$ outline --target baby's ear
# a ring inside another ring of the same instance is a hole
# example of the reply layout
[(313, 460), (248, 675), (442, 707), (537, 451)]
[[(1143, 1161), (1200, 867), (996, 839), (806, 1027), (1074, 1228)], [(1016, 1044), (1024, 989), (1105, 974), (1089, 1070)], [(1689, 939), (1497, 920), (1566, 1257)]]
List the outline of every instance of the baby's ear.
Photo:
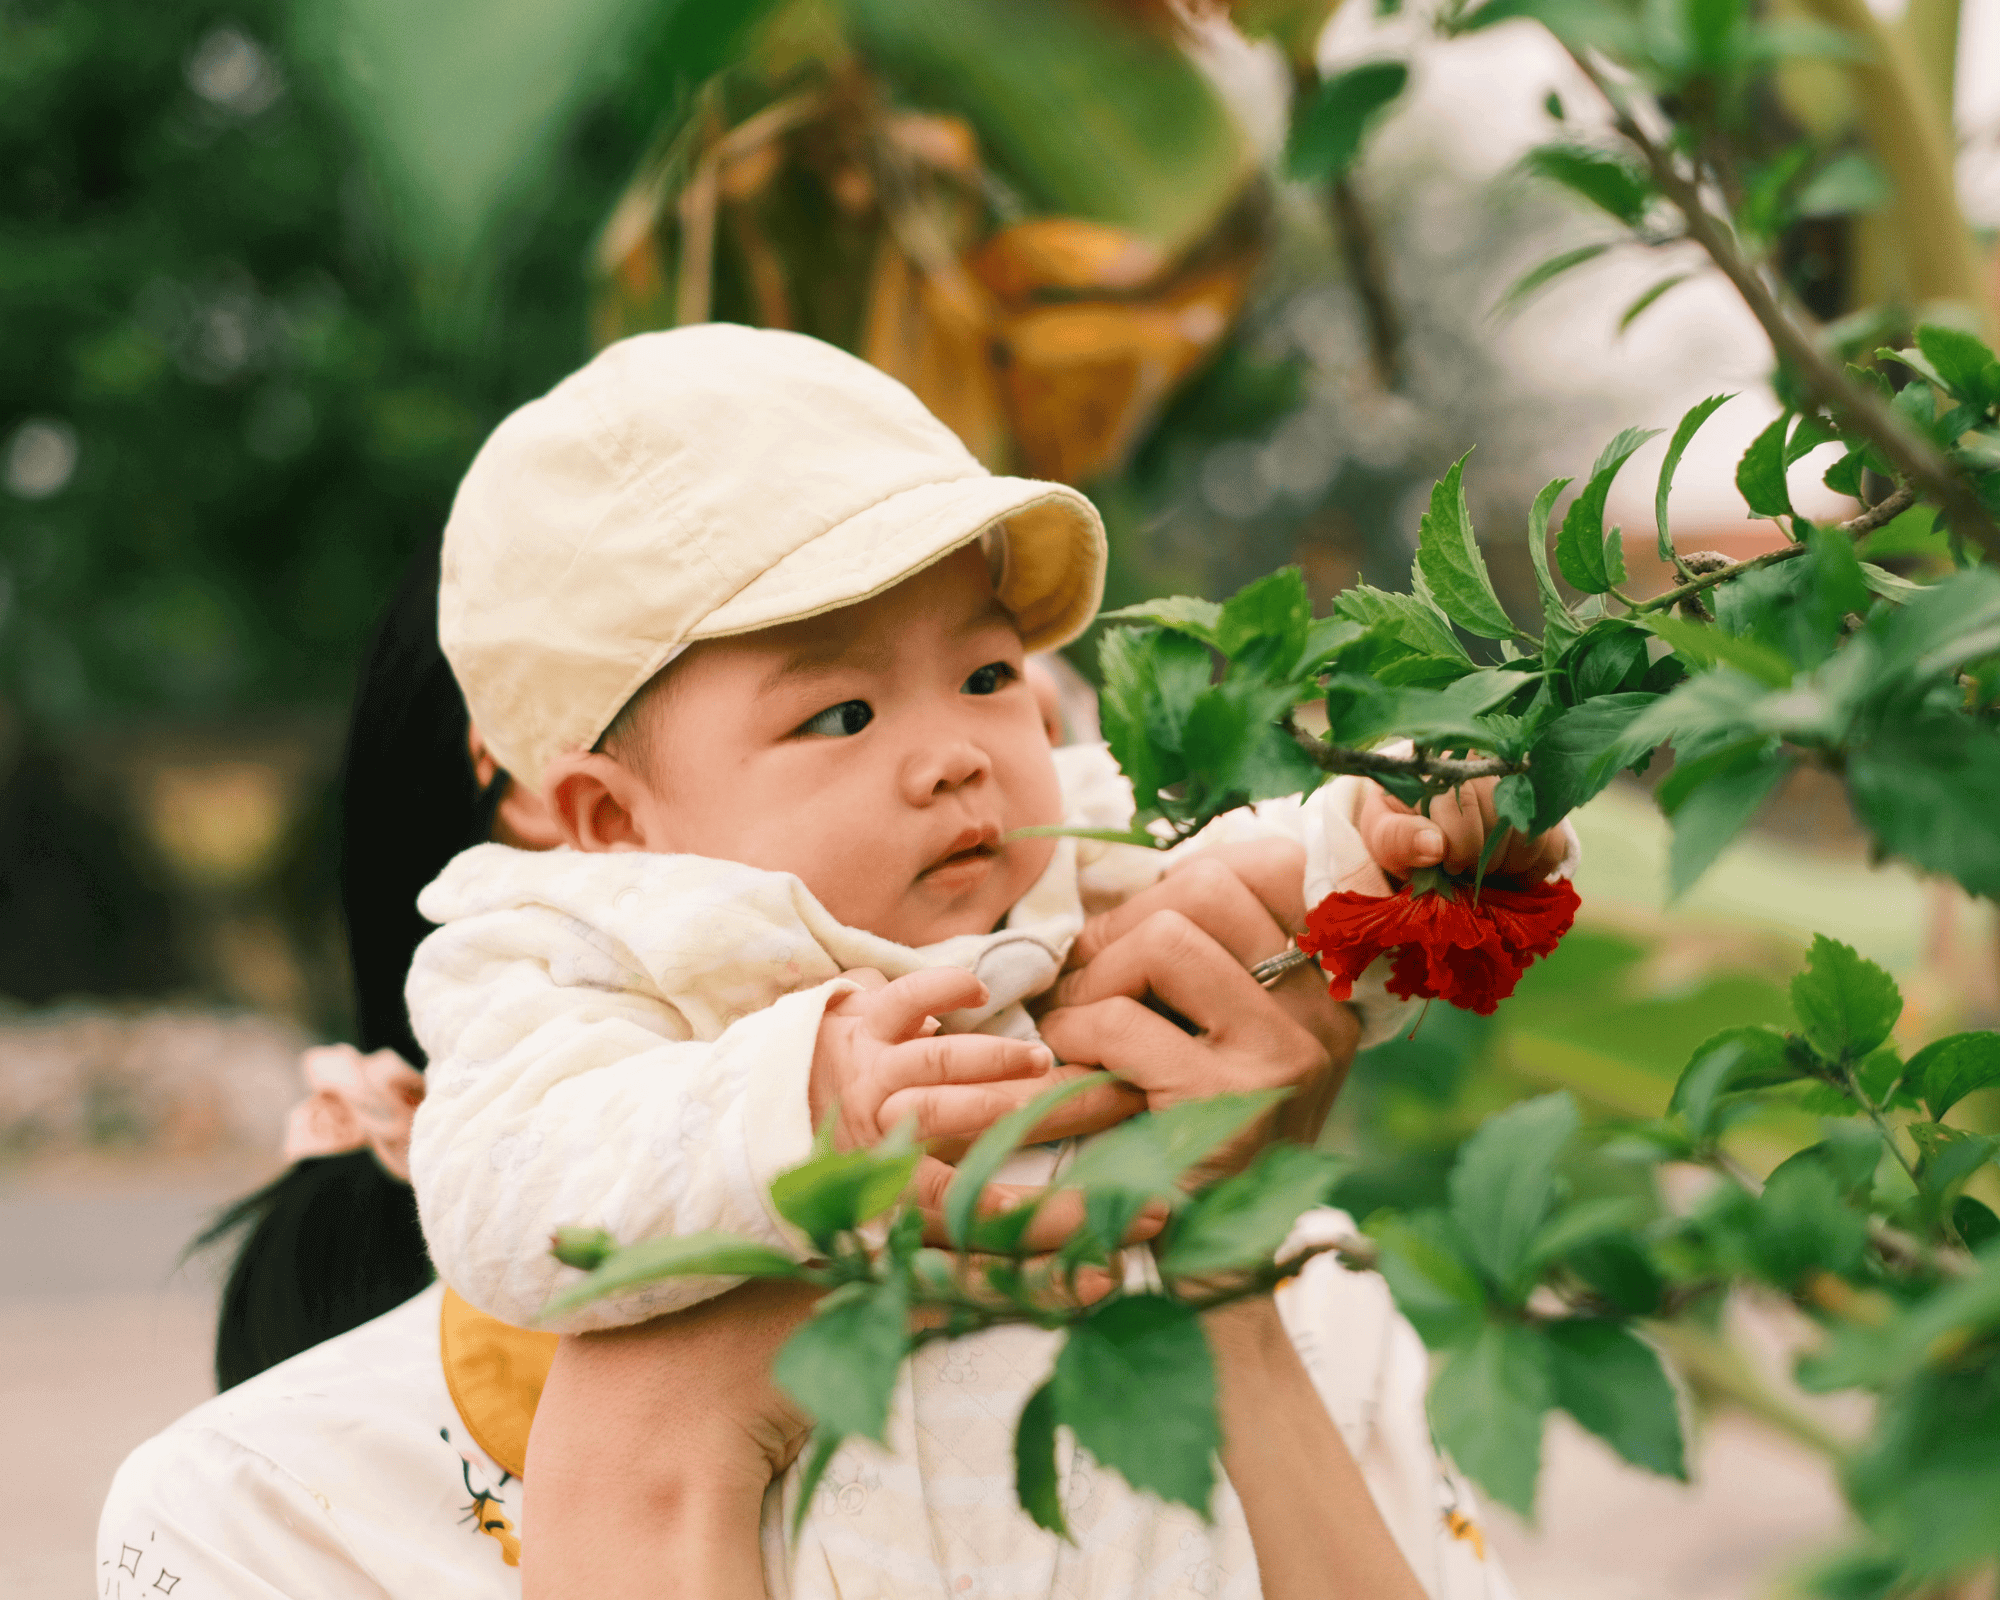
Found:
[(638, 775), (609, 755), (582, 750), (554, 758), (545, 770), (543, 791), (551, 817), (564, 842), (581, 852), (598, 852), (649, 849), (646, 833), (648, 789)]

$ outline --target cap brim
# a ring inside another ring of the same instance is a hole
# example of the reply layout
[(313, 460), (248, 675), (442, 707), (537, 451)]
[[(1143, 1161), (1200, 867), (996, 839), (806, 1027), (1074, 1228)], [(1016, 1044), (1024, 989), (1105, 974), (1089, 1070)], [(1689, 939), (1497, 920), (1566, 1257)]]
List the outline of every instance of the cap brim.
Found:
[(1105, 547), (1101, 520), (1088, 498), (1063, 484), (981, 475), (919, 485), (877, 502), (785, 556), (704, 618), (687, 636), (689, 641), (734, 635), (796, 621), (865, 600), (894, 586), (1004, 521), (1007, 527), (1007, 554), (997, 591), (1031, 650), (1053, 649), (1081, 634), (1098, 611), (1104, 583)]

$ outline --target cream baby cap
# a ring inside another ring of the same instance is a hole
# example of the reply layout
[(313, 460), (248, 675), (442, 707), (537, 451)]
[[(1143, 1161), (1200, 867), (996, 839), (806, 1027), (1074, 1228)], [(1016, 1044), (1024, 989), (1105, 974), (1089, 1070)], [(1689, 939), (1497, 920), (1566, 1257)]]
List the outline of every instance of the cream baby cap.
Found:
[(1072, 640), (1094, 617), (1103, 589), (1104, 530), (1090, 501), (1066, 485), (992, 475), (900, 382), (829, 344), (793, 333), (714, 323), (628, 337), (504, 420), (481, 449), (458, 490), (443, 540), (438, 636), (481, 733), (506, 770), (536, 789), (554, 756), (592, 746), (631, 696), (686, 644), (790, 622), (869, 598), (1005, 523), (996, 551), (996, 589), (1032, 650)]

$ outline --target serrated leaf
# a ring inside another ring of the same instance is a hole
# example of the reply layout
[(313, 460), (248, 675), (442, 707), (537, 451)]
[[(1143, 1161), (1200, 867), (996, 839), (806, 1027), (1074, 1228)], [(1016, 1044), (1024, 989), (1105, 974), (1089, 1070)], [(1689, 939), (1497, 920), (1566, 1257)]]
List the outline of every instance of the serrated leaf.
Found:
[(1791, 415), (1785, 412), (1761, 432), (1740, 459), (1736, 477), (1737, 486), (1753, 515), (1768, 517), (1793, 514), (1785, 472), (1784, 452)]
[(1082, 1145), (1074, 1163), (1057, 1180), (1062, 1188), (1089, 1192), (1101, 1190), (1146, 1198), (1160, 1197), (1181, 1200), (1177, 1185), (1181, 1177), (1285, 1096), (1285, 1091), (1271, 1090), (1213, 1096), (1133, 1117)]
[(1669, 275), (1653, 284), (1633, 300), (1622, 313), (1617, 324), (1618, 333), (1622, 336), (1635, 321), (1671, 290), (1693, 277), (1693, 272), (1678, 272)]
[(1451, 1214), (1477, 1262), (1498, 1291), (1513, 1299), (1526, 1291), (1517, 1281), (1531, 1245), (1558, 1196), (1554, 1163), (1580, 1122), (1575, 1103), (1566, 1091), (1514, 1104), (1483, 1123), (1462, 1148), (1449, 1179)]
[(1916, 344), (1928, 361), (1936, 377), (1953, 396), (1983, 409), (2000, 401), (2000, 362), (1993, 351), (1973, 334), (1939, 325), (1925, 324), (1915, 329)]
[(1616, 748), (1631, 724), (1659, 698), (1639, 691), (1598, 696), (1560, 713), (1543, 728), (1529, 749), (1529, 774), (1537, 800), (1530, 835), (1546, 831), (1601, 790), (1612, 780), (1617, 768), (1603, 766), (1605, 751)]
[(1249, 1168), (1218, 1183), (1194, 1198), (1172, 1223), (1171, 1230), (1157, 1254), (1160, 1271), (1170, 1279), (1268, 1263), (1304, 1211), (1323, 1203), (1337, 1180), (1341, 1164), (1337, 1157), (1298, 1145), (1275, 1144), (1267, 1148)]
[(1966, 1095), (2000, 1083), (2000, 1033), (1980, 1031), (1956, 1034), (1928, 1043), (1911, 1058), (1904, 1072), (1904, 1081), (1915, 1089), (1934, 1119), (1941, 1118)]
[(1439, 1442), (1459, 1467), (1492, 1498), (1511, 1507), (1524, 1517), (1532, 1517), (1541, 1453), (1542, 1421), (1552, 1402), (1547, 1346), (1525, 1326), (1495, 1323), (1484, 1326), (1470, 1345), (1453, 1352), (1431, 1387), (1428, 1410)]
[(1214, 1481), (1213, 1457), (1220, 1446), (1213, 1363), (1194, 1311), (1164, 1296), (1142, 1294), (1116, 1299), (1071, 1329), (1056, 1360), (1051, 1383), (1057, 1413), (1081, 1447), (1136, 1487), (1207, 1515)]
[(1630, 228), (1643, 220), (1650, 196), (1650, 185), (1641, 171), (1621, 158), (1596, 149), (1568, 144), (1552, 144), (1535, 147), (1523, 159), (1523, 166), (1531, 173), (1563, 186), (1603, 210)]
[(1417, 561), (1440, 607), (1453, 622), (1475, 635), (1490, 639), (1511, 638), (1514, 628), (1498, 598), (1475, 536), (1462, 480), (1466, 456), (1461, 456), (1433, 488), (1428, 511), (1421, 518)]
[(1686, 775), (1671, 804), (1663, 791), (1660, 802), (1674, 823), (1669, 855), (1669, 901), (1676, 899), (1691, 887), (1756, 814), (1797, 763), (1760, 742), (1713, 753), (1676, 770), (1675, 777)]
[(1379, 630), (1418, 655), (1449, 658), (1471, 665), (1470, 657), (1443, 617), (1415, 595), (1395, 593), (1359, 583), (1342, 592), (1334, 602), (1335, 615), (1373, 630)]
[(1655, 1351), (1622, 1327), (1607, 1321), (1571, 1319), (1545, 1325), (1553, 1402), (1635, 1465), (1686, 1482), (1685, 1448), (1677, 1398)]
[(1379, 1268), (1401, 1312), (1432, 1349), (1443, 1348), (1467, 1339), (1482, 1320), (1487, 1293), (1477, 1271), (1463, 1256), (1467, 1246), (1446, 1212), (1431, 1210), (1405, 1216), (1383, 1213), (1370, 1218), (1366, 1231), (1378, 1244)]
[(1833, 1174), (1820, 1164), (1789, 1163), (1772, 1173), (1756, 1203), (1754, 1230), (1750, 1241), (1758, 1270), (1776, 1286), (1789, 1290), (1810, 1272), (1825, 1271), (1846, 1275), (1859, 1269), (1867, 1240), (1867, 1222), (1844, 1202)]
[(1529, 1253), (1530, 1264), (1538, 1272), (1550, 1263), (1562, 1260), (1576, 1250), (1614, 1233), (1627, 1231), (1645, 1218), (1645, 1207), (1634, 1199), (1623, 1197), (1599, 1197), (1576, 1202), (1566, 1207), (1545, 1224), (1535, 1238)]
[(1629, 457), (1660, 430), (1628, 428), (1615, 437), (1594, 464), (1589, 481), (1569, 507), (1557, 539), (1557, 562), (1566, 580), (1586, 594), (1600, 594), (1623, 582), (1626, 574), (1618, 541), (1605, 533), (1603, 515), (1611, 484)]
[(1058, 1422), (1052, 1380), (1038, 1387), (1025, 1404), (1017, 1424), (1015, 1444), (1017, 1498), (1023, 1510), (1035, 1524), (1063, 1538), (1070, 1538), (1061, 1503), (1061, 1485), (1056, 1459), (1056, 1430)]
[(1794, 1011), (1809, 1042), (1830, 1060), (1856, 1062), (1886, 1040), (1903, 1009), (1903, 1000), (1891, 974), (1844, 943), (1815, 934), (1805, 971), (1794, 978), (1789, 991)]
[(1640, 626), (1669, 643), (1677, 653), (1702, 667), (1726, 663), (1773, 688), (1790, 685), (1796, 673), (1792, 662), (1778, 651), (1746, 635), (1730, 635), (1714, 626), (1653, 612), (1636, 619)]
[(1920, 348), (1893, 349), (1879, 346), (1874, 353), (1877, 359), (1893, 360), (1907, 367), (1927, 382), (1941, 389), (1949, 390), (1949, 385)]
[(1146, 622), (1191, 634), (1211, 644), (1216, 642), (1223, 607), (1216, 602), (1189, 596), (1172, 596), (1147, 601), (1100, 613), (1097, 620), (1101, 622), (1137, 621)]
[(1295, 111), (1287, 143), (1286, 160), (1290, 176), (1303, 182), (1339, 177), (1352, 168), (1370, 124), (1401, 95), (1408, 81), (1408, 67), (1398, 60), (1360, 63), (1325, 80), (1305, 105)]
[[(1967, 797), (2000, 794), (2000, 735), (1964, 717), (1932, 718), (1886, 727), (1847, 758), (1846, 776), (1851, 804), (1880, 847), (1925, 871), (1948, 875), (1974, 894), (2000, 898), (2000, 806), (1967, 804)], [(1915, 601), (1903, 613), (1918, 609)]]
[(541, 1314), (544, 1319), (566, 1315), (609, 1296), (674, 1277), (697, 1276), (732, 1277), (794, 1277), (800, 1274), (800, 1264), (789, 1256), (756, 1242), (713, 1231), (687, 1235), (655, 1237), (612, 1251), (589, 1275), (552, 1298)]
[(1675, 1085), (1668, 1111), (1681, 1115), (1697, 1143), (1706, 1142), (1719, 1131), (1718, 1113), (1726, 1096), (1795, 1080), (1806, 1074), (1807, 1064), (1788, 1050), (1784, 1035), (1759, 1025), (1725, 1029), (1699, 1045)]
[(777, 1176), (771, 1187), (772, 1203), (781, 1214), (823, 1250), (830, 1247), (838, 1233), (856, 1228), (890, 1208), (906, 1189), (922, 1154), (913, 1148), (891, 1149), (886, 1146), (883, 1150), (846, 1152), (820, 1156)]
[(993, 1122), (957, 1164), (955, 1175), (945, 1192), (942, 1209), (947, 1235), (960, 1249), (967, 1246), (981, 1194), (1010, 1155), (1053, 1110), (1093, 1084), (1090, 1078), (1077, 1078), (1044, 1091), (1027, 1104)]
[(827, 1295), (776, 1356), (771, 1373), (777, 1384), (816, 1420), (839, 1433), (883, 1440), (896, 1378), (907, 1348), (909, 1303), (903, 1280), (895, 1278), (881, 1284), (850, 1284)]
[(1822, 477), (1823, 484), (1834, 492), (1859, 501), (1862, 494), (1862, 475), (1865, 464), (1865, 451), (1851, 450), (1826, 470)]
[[(1718, 408), (1736, 396), (1732, 393), (1710, 396), (1688, 410), (1677, 425), (1662, 463), (1655, 494), (1655, 507), (1659, 554), (1662, 560), (1672, 564), (1676, 557), (1669, 526), (1669, 500), (1672, 483), (1682, 458), (1695, 433)], [(1666, 288), (1677, 282), (1678, 278), (1666, 280)], [(1654, 294), (1661, 292), (1662, 286), (1655, 286)]]
[(1560, 477), (1543, 486), (1531, 506), (1528, 530), (1528, 544), (1544, 615), (1544, 651), (1551, 656), (1560, 650), (1582, 631), (1555, 586), (1550, 572), (1547, 529), (1554, 501), (1573, 480)]
[(1597, 258), (1612, 248), (1611, 243), (1601, 242), (1572, 248), (1542, 261), (1522, 274), (1506, 290), (1494, 307), (1495, 315), (1510, 313), (1519, 308), (1546, 285), (1575, 268)]

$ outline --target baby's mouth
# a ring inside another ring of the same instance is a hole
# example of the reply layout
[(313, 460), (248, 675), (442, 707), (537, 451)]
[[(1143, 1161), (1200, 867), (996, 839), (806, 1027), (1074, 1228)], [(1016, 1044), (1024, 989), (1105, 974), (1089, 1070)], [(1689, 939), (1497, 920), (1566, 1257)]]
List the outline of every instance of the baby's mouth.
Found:
[(927, 866), (919, 876), (928, 877), (951, 869), (991, 860), (997, 857), (1001, 850), (999, 829), (990, 824), (983, 827), (965, 829), (953, 842), (951, 847)]

